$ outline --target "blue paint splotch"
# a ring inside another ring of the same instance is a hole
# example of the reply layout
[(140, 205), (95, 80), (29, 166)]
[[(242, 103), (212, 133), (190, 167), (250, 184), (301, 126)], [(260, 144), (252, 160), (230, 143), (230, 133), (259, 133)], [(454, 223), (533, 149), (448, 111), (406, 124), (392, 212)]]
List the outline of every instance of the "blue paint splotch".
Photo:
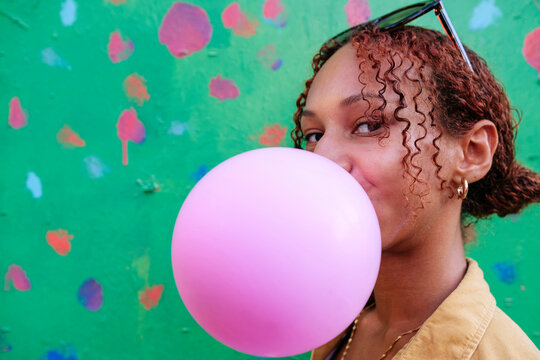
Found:
[(84, 162), (88, 171), (90, 178), (100, 178), (104, 176), (106, 174), (110, 172), (110, 168), (105, 164), (98, 158), (94, 156), (91, 155), (84, 158)]
[(81, 286), (78, 291), (77, 296), (78, 301), (90, 311), (96, 311), (100, 309), (103, 303), (103, 299), (102, 286), (95, 279), (91, 278), (85, 281)]
[(187, 124), (179, 121), (172, 121), (169, 129), (168, 132), (170, 134), (179, 136), (185, 133), (187, 129)]
[(43, 50), (42, 49), (41, 56), (42, 62), (52, 67), (58, 67), (65, 68), (71, 71), (71, 67), (68, 62), (61, 57), (51, 48), (47, 48)]
[(207, 165), (203, 164), (197, 170), (191, 174), (191, 178), (196, 182), (198, 182), (208, 171), (209, 170)]
[(67, 345), (69, 346), (65, 346), (60, 349), (51, 350), (41, 357), (40, 356), (40, 360), (77, 360), (77, 357), (75, 349), (72, 345)]
[(516, 275), (515, 266), (512, 264), (508, 262), (499, 262), (492, 266), (492, 268), (496, 273), (500, 281), (507, 284), (513, 284), (516, 280)]
[(73, 0), (65, 0), (61, 5), (60, 17), (61, 17), (62, 24), (65, 26), (71, 26), (76, 21), (77, 11), (77, 3)]
[(42, 190), (42, 184), (40, 178), (33, 172), (29, 172), (27, 175), (26, 181), (26, 185), (27, 189), (31, 192), (33, 197), (36, 198), (41, 198), (43, 193)]
[(469, 22), (469, 28), (474, 31), (479, 30), (486, 28), (492, 24), (495, 20), (499, 18), (503, 15), (501, 10), (495, 5), (495, 0), (483, 0), (473, 9), (473, 14)]

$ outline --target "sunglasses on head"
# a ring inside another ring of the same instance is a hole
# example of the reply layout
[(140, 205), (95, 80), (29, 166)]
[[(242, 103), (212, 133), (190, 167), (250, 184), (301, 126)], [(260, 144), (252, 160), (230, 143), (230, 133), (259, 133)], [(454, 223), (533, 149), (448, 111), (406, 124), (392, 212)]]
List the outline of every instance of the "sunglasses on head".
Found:
[(473, 68), (464, 48), (448, 16), (441, 0), (435, 0), (433, 1), (421, 2), (401, 8), (378, 18), (352, 27), (342, 32), (330, 39), (327, 43), (334, 41), (341, 43), (346, 40), (353, 31), (371, 24), (376, 26), (382, 31), (390, 31), (400, 27), (433, 10), (438, 18), (446, 33), (456, 47), (459, 51), (472, 72), (474, 73)]

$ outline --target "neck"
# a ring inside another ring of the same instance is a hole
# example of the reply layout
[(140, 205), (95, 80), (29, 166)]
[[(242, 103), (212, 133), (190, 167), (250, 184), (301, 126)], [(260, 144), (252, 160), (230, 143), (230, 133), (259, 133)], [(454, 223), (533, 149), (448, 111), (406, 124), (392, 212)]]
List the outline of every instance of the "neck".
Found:
[[(466, 263), (462, 241), (459, 219), (453, 225), (447, 226), (444, 230), (423, 238), (415, 238), (418, 245), (404, 251), (383, 251), (380, 270), (374, 291), (377, 318), (382, 326), (388, 329), (406, 329), (420, 326), (458, 285), (466, 271)], [(446, 239), (441, 235), (447, 234)]]

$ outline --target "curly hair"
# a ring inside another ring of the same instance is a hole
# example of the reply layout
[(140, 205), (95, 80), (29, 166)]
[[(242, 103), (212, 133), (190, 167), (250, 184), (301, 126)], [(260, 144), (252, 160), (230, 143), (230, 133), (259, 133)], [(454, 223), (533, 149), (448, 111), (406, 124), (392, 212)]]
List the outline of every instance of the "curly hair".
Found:
[[(362, 94), (367, 84), (362, 78), (363, 66), (369, 66), (377, 70), (374, 80), (381, 86), (377, 94), (383, 103), (375, 111), (382, 112), (386, 107), (385, 92), (388, 86), (399, 96), (399, 104), (393, 112), (394, 119), (405, 124), (402, 134), (402, 145), (407, 149), (402, 162), (405, 174), (412, 179), (409, 189), (412, 193), (415, 183), (422, 183), (419, 177), (423, 169), (413, 161), (421, 152), (418, 143), (426, 137), (428, 127), (438, 133), (432, 142), (435, 151), (432, 160), (436, 167), (436, 175), (440, 182), (441, 191), (445, 188), (446, 181), (440, 177), (441, 166), (437, 160), (440, 150), (439, 141), (444, 133), (457, 138), (466, 133), (481, 119), (488, 119), (497, 127), (499, 144), (494, 155), (491, 168), (483, 178), (471, 184), (468, 196), (463, 202), (462, 215), (480, 219), (495, 214), (502, 216), (517, 213), (529, 204), (540, 201), (540, 175), (516, 162), (514, 141), (520, 117), (515, 118), (503, 87), (494, 77), (484, 60), (470, 49), (465, 48), (474, 69), (472, 73), (448, 37), (436, 31), (414, 26), (406, 26), (398, 30), (383, 32), (373, 25), (355, 30), (344, 42), (330, 41), (321, 47), (312, 62), (313, 76), (305, 82), (305, 88), (296, 101), (297, 110), (293, 117), (295, 127), (290, 133), (296, 148), (301, 148), (304, 139), (300, 124), (300, 120), (313, 79), (324, 64), (336, 51), (347, 43), (351, 43), (356, 48), (360, 71), (359, 82), (363, 85)], [(400, 78), (394, 71), (404, 66), (403, 79), (415, 84), (418, 91), (413, 95), (414, 109), (423, 119), (418, 125), (423, 129), (424, 136), (415, 140), (411, 147), (408, 143), (411, 123), (408, 119), (400, 116), (398, 112), (407, 106), (400, 88)], [(431, 107), (427, 112), (419, 110), (417, 99), (424, 90)], [(381, 58), (390, 63), (390, 69), (381, 71)], [(414, 67), (418, 75), (414, 77), (410, 71)]]

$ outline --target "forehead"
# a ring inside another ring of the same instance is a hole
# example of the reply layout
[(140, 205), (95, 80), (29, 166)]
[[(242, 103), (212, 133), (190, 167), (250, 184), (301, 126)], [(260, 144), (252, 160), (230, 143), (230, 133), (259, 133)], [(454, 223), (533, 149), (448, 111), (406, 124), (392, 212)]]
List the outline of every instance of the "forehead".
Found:
[[(369, 102), (376, 101), (384, 101), (379, 97), (379, 92), (384, 89), (383, 96), (385, 101), (394, 102), (399, 99), (401, 95), (407, 99), (418, 93), (420, 84), (418, 72), (414, 63), (409, 58), (394, 51), (391, 60), (389, 55), (374, 55), (380, 62), (379, 66), (373, 66), (373, 62), (367, 59), (367, 54), (363, 55), (362, 49), (357, 50), (350, 42), (341, 48), (327, 60), (316, 75), (310, 88), (306, 101), (307, 108), (321, 101), (327, 102), (332, 101), (338, 102), (352, 95), (359, 94), (365, 95), (365, 100)], [(400, 96), (394, 91), (393, 86), (396, 79), (399, 84)]]

